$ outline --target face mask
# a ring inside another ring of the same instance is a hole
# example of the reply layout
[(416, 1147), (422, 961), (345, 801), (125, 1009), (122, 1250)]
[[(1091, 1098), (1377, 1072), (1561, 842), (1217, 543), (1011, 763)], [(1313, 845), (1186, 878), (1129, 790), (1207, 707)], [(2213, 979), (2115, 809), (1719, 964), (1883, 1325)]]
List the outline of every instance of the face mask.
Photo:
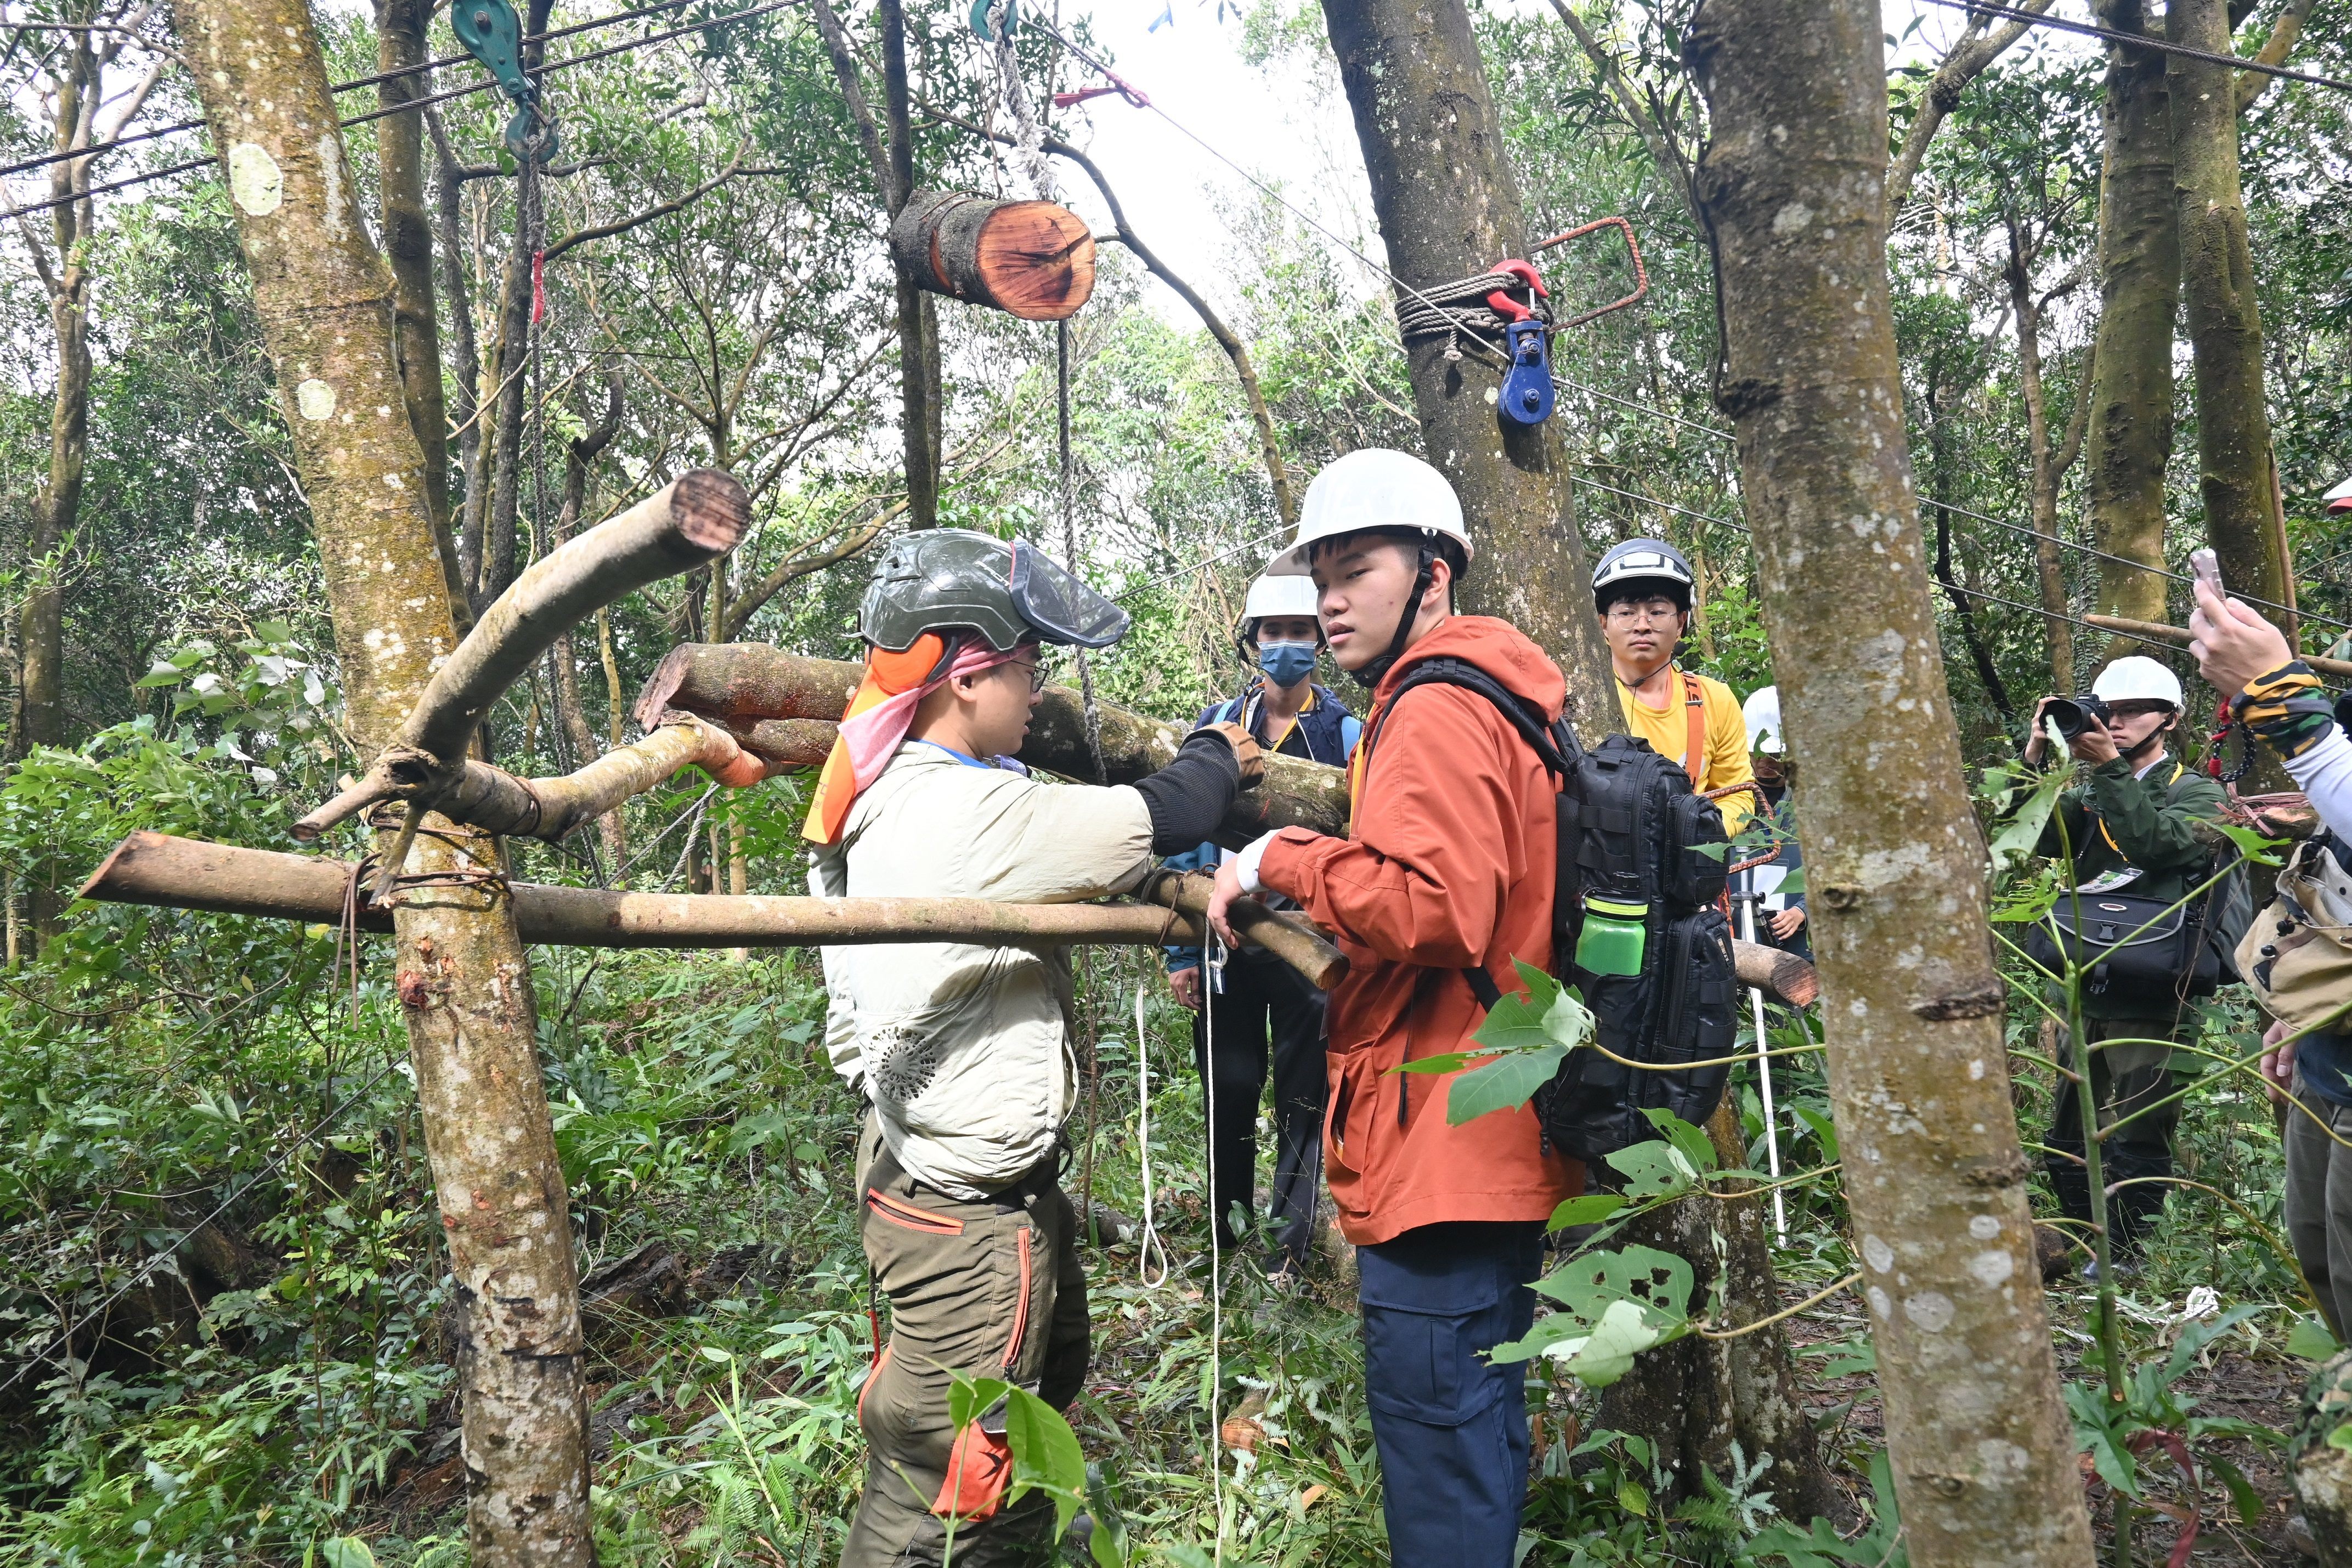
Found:
[(1287, 688), (1307, 678), (1314, 669), (1318, 649), (1314, 643), (1275, 642), (1261, 644), (1257, 660), (1260, 668), (1270, 681), (1278, 686)]

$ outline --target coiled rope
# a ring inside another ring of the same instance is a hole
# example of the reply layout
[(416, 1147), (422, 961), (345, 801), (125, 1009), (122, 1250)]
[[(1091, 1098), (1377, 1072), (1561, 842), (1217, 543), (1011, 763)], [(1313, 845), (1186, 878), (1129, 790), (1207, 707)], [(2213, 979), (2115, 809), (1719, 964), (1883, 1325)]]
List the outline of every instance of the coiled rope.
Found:
[(1498, 360), (1502, 357), (1492, 341), (1501, 337), (1510, 321), (1489, 307), (1488, 297), (1497, 292), (1515, 291), (1528, 295), (1532, 317), (1549, 327), (1554, 320), (1549, 298), (1530, 290), (1521, 277), (1507, 272), (1490, 272), (1399, 295), (1394, 308), (1401, 335), (1408, 346), (1416, 340), (1442, 336), (1447, 340), (1444, 359), (1459, 361), (1464, 356), (1460, 340), (1465, 332), (1471, 334), (1473, 345)]

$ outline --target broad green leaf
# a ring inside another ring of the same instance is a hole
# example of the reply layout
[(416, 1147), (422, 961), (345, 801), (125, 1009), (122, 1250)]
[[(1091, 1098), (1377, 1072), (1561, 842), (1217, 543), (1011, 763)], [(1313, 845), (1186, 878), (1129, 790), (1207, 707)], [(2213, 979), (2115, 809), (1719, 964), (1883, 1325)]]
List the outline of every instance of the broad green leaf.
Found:
[(1659, 1343), (1665, 1332), (1635, 1301), (1621, 1300), (1609, 1303), (1590, 1334), (1579, 1343), (1563, 1343), (1549, 1353), (1561, 1367), (1588, 1386), (1597, 1388), (1609, 1386), (1631, 1370), (1635, 1355)]
[(1012, 1391), (1012, 1385), (1001, 1380), (971, 1378), (961, 1374), (951, 1372), (949, 1402), (951, 1425), (959, 1431), (979, 1417)]
[(1549, 1045), (1538, 1049), (1511, 1051), (1496, 1056), (1465, 1071), (1448, 1087), (1447, 1124), (1457, 1126), (1496, 1110), (1517, 1110), (1556, 1075), (1569, 1051), (1566, 1046)]
[(377, 1559), (365, 1541), (358, 1537), (342, 1536), (327, 1539), (319, 1543), (319, 1557), (324, 1568), (377, 1568)]
[(2060, 795), (2073, 778), (2073, 768), (2058, 768), (2043, 777), (2012, 815), (1997, 828), (1989, 844), (1995, 876), (2011, 875), (2031, 859)]
[(1806, 867), (1800, 865), (1787, 872), (1776, 891), (1786, 898), (1792, 899), (1802, 896), (1805, 891)]
[(2352, 1452), (2352, 1422), (2346, 1422), (2337, 1426), (2328, 1433), (2325, 1440), (2327, 1446)]
[(1008, 1500), (1017, 1500), (1032, 1489), (1044, 1490), (1053, 1498), (1055, 1509), (1055, 1540), (1059, 1540), (1078, 1509), (1087, 1490), (1086, 1465), (1078, 1441), (1064, 1417), (1035, 1395), (1018, 1388), (1011, 1390), (1006, 1414), (1006, 1438), (1014, 1458), (1013, 1482)]
[(2284, 1347), (2290, 1355), (2314, 1362), (2324, 1361), (2333, 1356), (2341, 1348), (2324, 1322), (2316, 1319), (2297, 1320), (2286, 1337)]
[(1648, 1108), (1642, 1114), (1681, 1152), (1696, 1171), (1706, 1172), (1717, 1168), (1717, 1157), (1712, 1140), (1705, 1131), (1663, 1109)]
[(2252, 829), (2226, 821), (2214, 821), (2208, 824), (2232, 841), (2249, 863), (2274, 867), (2284, 862), (2276, 852), (2284, 845), (2286, 840), (2269, 837)]
[(1607, 1162), (1624, 1177), (1623, 1193), (1633, 1201), (1651, 1201), (1682, 1195), (1697, 1185), (1699, 1173), (1684, 1153), (1668, 1142), (1651, 1141), (1607, 1155)]
[(1589, 1194), (1564, 1201), (1556, 1208), (1548, 1224), (1548, 1231), (1557, 1231), (1576, 1226), (1594, 1223), (1608, 1218), (1624, 1207), (1629, 1200), (1621, 1196), (1611, 1194)]
[(1832, 1164), (1839, 1160), (1838, 1139), (1831, 1118), (1810, 1107), (1799, 1105), (1791, 1107), (1794, 1113), (1813, 1133), (1822, 1146), (1825, 1159)]
[(1559, 1301), (1588, 1322), (1595, 1321), (1609, 1301), (1633, 1300), (1676, 1322), (1685, 1317), (1696, 1278), (1689, 1261), (1653, 1248), (1633, 1245), (1612, 1252), (1588, 1253), (1573, 1259), (1536, 1283), (1536, 1290)]

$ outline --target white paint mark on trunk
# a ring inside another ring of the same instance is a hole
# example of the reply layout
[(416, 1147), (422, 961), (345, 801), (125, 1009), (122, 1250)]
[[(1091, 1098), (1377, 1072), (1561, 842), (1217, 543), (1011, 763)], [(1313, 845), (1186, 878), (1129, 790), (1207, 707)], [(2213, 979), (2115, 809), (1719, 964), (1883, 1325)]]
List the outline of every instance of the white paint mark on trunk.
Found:
[(251, 141), (235, 143), (226, 159), (232, 196), (240, 209), (254, 217), (267, 216), (278, 209), (283, 200), (283, 177), (279, 165), (268, 150)]
[(297, 407), (302, 417), (312, 422), (322, 422), (331, 417), (337, 406), (336, 392), (324, 380), (311, 378), (300, 382), (296, 390)]

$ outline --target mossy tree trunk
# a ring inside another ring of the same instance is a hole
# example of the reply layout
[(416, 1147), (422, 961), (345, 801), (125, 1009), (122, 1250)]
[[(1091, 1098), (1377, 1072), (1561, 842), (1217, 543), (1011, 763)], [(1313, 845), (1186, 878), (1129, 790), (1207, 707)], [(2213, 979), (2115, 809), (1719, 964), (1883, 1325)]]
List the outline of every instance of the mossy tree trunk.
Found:
[[(454, 640), (450, 603), (395, 348), (394, 279), (368, 238), (310, 11), (301, 0), (179, 0), (175, 24), (217, 148), (222, 149), (264, 339), (320, 544), (353, 739), (370, 752), (391, 737)], [(397, 982), (464, 1333), (460, 1351), (472, 1562), (479, 1568), (592, 1563), (581, 1331), (566, 1197), (535, 1051), (535, 998), (493, 840), (430, 817), (404, 869), (457, 881), (396, 893)]]
[(1921, 1567), (2089, 1563), (2093, 1548), (2040, 1285), (2004, 1052), (2004, 998), (1985, 918), (1984, 865), (1942, 664), (1906, 444), (1885, 259), (1886, 101), (1881, 16), (1873, 0), (1705, 0), (1685, 37), (1685, 57), (1710, 106), (1712, 135), (1696, 184), (1716, 250), (1727, 355), (1717, 402), (1737, 424), (1743, 488), (1756, 535), (1764, 616), (1802, 787), (1796, 796), (1813, 896), (1832, 1104), (1877, 1350), (1885, 1425), (1911, 1561)]
[[(1390, 269), (1406, 287), (1424, 289), (1486, 272), (1506, 257), (1526, 256), (1529, 235), (1484, 65), (1463, 0), (1325, 0), (1325, 16), (1362, 148)], [(1464, 594), (1465, 607), (1512, 620), (1556, 658), (1567, 674), (1571, 714), (1580, 731), (1598, 736), (1622, 727), (1607, 653), (1591, 605), (1588, 553), (1574, 521), (1568, 455), (1551, 423), (1530, 427), (1500, 419), (1494, 402), (1502, 376), (1491, 355), (1447, 360), (1445, 340), (1430, 336), (1406, 347), (1425, 455), (1453, 481), (1479, 553)]]
[[(2179, 291), (2180, 256), (2175, 213), (2170, 116), (2165, 56), (2156, 51), (2111, 43), (2103, 115), (2104, 156), (2097, 226), (2097, 272), (2101, 295), (2086, 443), (2086, 505), (2094, 546), (2120, 560), (2097, 560), (2099, 612), (2150, 622), (2167, 622), (2167, 580), (2151, 570), (2164, 565), (2165, 524), (2164, 479), (2173, 444), (2173, 325)], [(2145, 33), (2149, 19), (2147, 0), (2098, 0), (2100, 23), (2121, 32)], [(2125, 639), (2111, 641), (2107, 657), (2145, 650)]]

